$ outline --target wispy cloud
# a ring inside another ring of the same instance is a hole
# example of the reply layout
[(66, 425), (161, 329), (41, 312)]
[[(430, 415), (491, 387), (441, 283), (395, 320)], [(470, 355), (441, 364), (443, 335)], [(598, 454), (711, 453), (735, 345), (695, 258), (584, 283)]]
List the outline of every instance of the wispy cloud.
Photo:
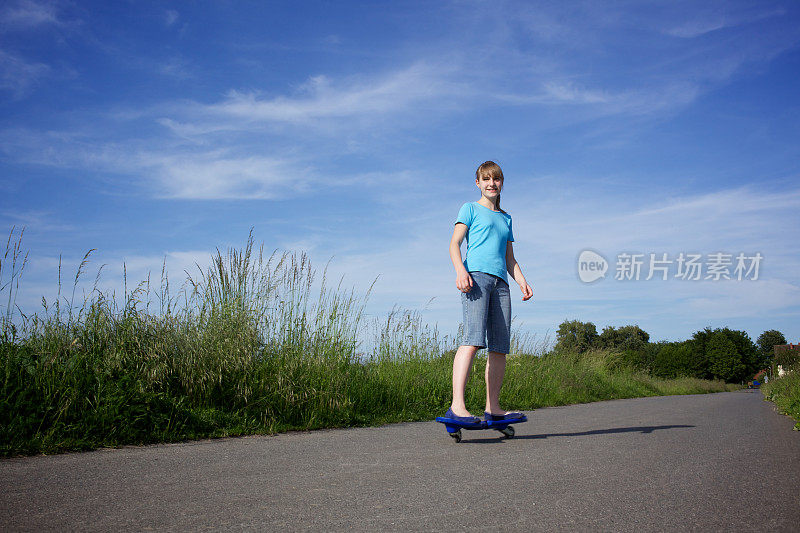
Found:
[(687, 295), (687, 304), (690, 311), (699, 315), (715, 319), (726, 319), (736, 317), (755, 317), (777, 312), (785, 311), (796, 306), (800, 298), (800, 287), (787, 281), (774, 279), (756, 283), (731, 281), (705, 284), (703, 291), (693, 291), (692, 295)]
[[(519, 191), (507, 199), (506, 207), (514, 217), (516, 255), (536, 292), (535, 305), (515, 305), (515, 314), (526, 324), (559, 324), (567, 307), (584, 319), (623, 320), (627, 317), (653, 315), (656, 324), (658, 309), (678, 309), (695, 330), (705, 327), (707, 319), (750, 316), (790, 309), (800, 288), (789, 280), (800, 265), (795, 249), (786, 249), (786, 242), (799, 239), (800, 190), (763, 191), (748, 186), (663, 200), (657, 195), (633, 199), (622, 197), (601, 187), (583, 189), (578, 202), (563, 197), (563, 192), (538, 190), (531, 197)], [(452, 213), (418, 198), (412, 202), (398, 190), (397, 205), (417, 205), (416, 220), (405, 221), (403, 209), (399, 209), (393, 223), (409, 230), (390, 237), (391, 246), (372, 245), (366, 252), (344, 234), (331, 235), (326, 238), (298, 237), (295, 243), (301, 243), (317, 260), (335, 256), (329, 272), (335, 277), (345, 275), (364, 291), (379, 273), (369, 308), (377, 312), (394, 304), (420, 308), (431, 296), (437, 301), (427, 316), (447, 329), (455, 329), (461, 316), (457, 293), (454, 289), (454, 276), (446, 248), (457, 205)], [(679, 251), (707, 254), (721, 252), (764, 255), (759, 281), (719, 282), (642, 281), (625, 283), (613, 280), (616, 254), (621, 252), (668, 253), (672, 260)], [(588, 247), (602, 252), (613, 265), (607, 279), (591, 287), (577, 281), (576, 261), (579, 252)], [(406, 286), (413, 271), (415, 289), (409, 292)], [(561, 189), (575, 186), (556, 179)], [(386, 236), (384, 229), (376, 227), (375, 231)], [(586, 311), (580, 311), (585, 303), (591, 302)], [(512, 282), (513, 296), (519, 288)]]
[[(191, 250), (224, 243), (229, 233), (254, 224), (271, 246), (308, 249), (317, 263), (332, 257), (330, 276), (344, 275), (364, 290), (380, 274), (369, 304), (376, 315), (396, 304), (419, 308), (435, 296), (428, 318), (454, 331), (462, 312), (446, 247), (460, 200), (476, 199), (471, 158), (499, 158), (509, 180), (503, 202), (514, 217), (517, 255), (536, 290), (535, 301), (513, 309), (522, 322), (553, 328), (566, 317), (609, 320), (647, 317), (655, 328), (703, 327), (707, 317), (752, 311), (776, 316), (787, 311), (786, 294), (796, 297), (800, 190), (776, 183), (792, 162), (786, 134), (792, 127), (783, 99), (757, 93), (791, 78), (789, 54), (800, 38), (796, 7), (781, 0), (790, 17), (743, 0), (709, 2), (535, 3), (506, 2), (432, 3), (388, 11), (364, 4), (343, 3), (325, 17), (307, 18), (290, 35), (268, 32), (262, 8), (216, 4), (212, 10), (157, 7), (143, 18), (133, 3), (116, 3), (113, 10), (89, 10), (72, 1), (12, 0), (0, 4), (0, 91), (15, 98), (35, 92), (40, 101), (8, 102), (9, 116), (0, 132), (0, 155), (8, 177), (0, 195), (3, 220), (31, 225), (30, 235), (49, 241), (36, 253), (53, 258), (55, 248), (90, 244), (106, 251), (110, 286), (117, 286), (123, 260), (132, 278), (159, 271), (164, 249), (170, 272), (179, 278), (183, 266), (210, 254)], [(603, 283), (582, 285), (573, 270), (578, 252), (588, 246), (610, 256), (620, 252), (761, 252), (765, 258), (762, 284)], [(63, 221), (69, 232), (46, 231)], [(754, 83), (737, 85), (737, 80), (751, 75)]]
[[(194, 101), (166, 102), (156, 105), (146, 113), (173, 134), (189, 142), (241, 147), (260, 139), (256, 144), (263, 147), (264, 139), (272, 139), (299, 147), (308, 143), (310, 160), (320, 155), (321, 145), (317, 142), (320, 137), (339, 146), (335, 150), (341, 153), (343, 143), (349, 152), (361, 146), (361, 140), (372, 140), (376, 134), (386, 135), (393, 131), (406, 130), (418, 127), (420, 114), (425, 114), (426, 120), (444, 116), (463, 109), (464, 103), (474, 93), (468, 82), (460, 81), (455, 68), (418, 62), (406, 67), (375, 75), (364, 75), (336, 78), (326, 75), (314, 75), (283, 95), (269, 96), (260, 91), (230, 90), (219, 102), (207, 104)], [(133, 114), (140, 118), (144, 114), (141, 110)], [(248, 133), (246, 138), (236, 137), (241, 133)]]
[[(84, 298), (91, 299), (93, 290), (99, 290), (107, 296), (114, 296), (117, 302), (122, 305), (126, 291), (129, 295), (138, 288), (143, 291), (150, 290), (149, 299), (151, 305), (158, 305), (157, 295), (162, 282), (162, 268), (169, 282), (171, 297), (177, 297), (182, 288), (187, 288), (187, 273), (197, 280), (201, 271), (206, 271), (211, 264), (213, 250), (172, 250), (160, 255), (121, 254), (117, 252), (105, 252), (96, 250), (88, 256), (88, 261), (76, 283), (76, 274), (85, 255), (39, 256), (32, 257), (27, 266), (16, 303), (27, 314), (41, 311), (42, 298), (52, 305), (58, 296), (59, 267), (61, 272), (61, 296), (69, 301), (75, 284), (75, 306), (81, 306)], [(140, 294), (140, 299), (146, 304), (148, 300)]]
[(206, 114), (253, 122), (283, 122), (304, 124), (319, 119), (352, 119), (373, 117), (407, 110), (412, 106), (421, 106), (444, 97), (458, 95), (458, 88), (447, 76), (446, 70), (441, 66), (434, 67), (421, 62), (376, 78), (366, 79), (362, 77), (336, 82), (324, 75), (312, 76), (299, 87), (295, 96), (266, 97), (256, 92), (231, 91), (222, 102), (201, 108)]
[[(579, 199), (570, 199), (568, 208), (564, 206), (564, 199), (545, 202), (541, 193), (529, 203), (538, 207), (531, 210), (521, 210), (515, 217), (515, 222), (540, 229), (533, 236), (519, 235), (524, 240), (530, 239), (533, 246), (549, 246), (553, 252), (577, 254), (583, 248), (590, 247), (609, 252), (636, 251), (646, 252), (699, 251), (710, 253), (729, 247), (748, 247), (741, 250), (727, 250), (731, 252), (749, 252), (769, 250), (774, 253), (781, 253), (782, 243), (786, 243), (787, 233), (798, 233), (791, 221), (799, 219), (800, 191), (791, 189), (778, 192), (762, 191), (750, 185), (733, 189), (724, 189), (708, 193), (666, 199), (655, 196), (648, 199), (620, 196), (597, 190)], [(555, 211), (548, 205), (559, 205)], [(777, 233), (775, 228), (784, 228)]]
[(179, 13), (175, 10), (166, 10), (164, 14), (164, 22), (167, 27), (171, 26), (177, 22), (179, 18)]
[[(534, 197), (517, 196), (506, 204), (514, 218), (517, 256), (534, 286), (537, 301), (552, 309), (550, 319), (554, 325), (565, 319), (564, 308), (586, 320), (612, 321), (613, 317), (636, 316), (643, 319), (652, 314), (656, 330), (663, 328), (655, 316), (658, 312), (679, 313), (691, 328), (704, 328), (710, 318), (760, 317), (789, 312), (795, 305), (799, 286), (791, 281), (800, 265), (796, 247), (786, 244), (800, 240), (800, 193), (797, 189), (762, 191), (750, 186), (664, 200), (655, 195), (651, 197), (626, 198), (601, 189), (584, 188), (579, 198), (566, 198), (556, 191), (541, 191)], [(614, 281), (617, 253), (667, 254), (673, 261), (679, 252), (709, 254), (718, 252), (754, 254), (759, 251), (763, 257), (758, 281), (714, 282), (650, 281)], [(611, 264), (605, 280), (592, 285), (581, 284), (577, 278), (577, 258), (580, 251), (588, 248), (601, 252)], [(535, 318), (522, 311), (523, 320)]]
[(642, 116), (674, 111), (692, 103), (701, 93), (700, 87), (695, 83), (687, 82), (672, 82), (652, 87), (642, 87), (619, 90), (602, 89), (579, 86), (573, 82), (552, 80), (544, 83), (537, 90), (527, 94), (497, 94), (493, 97), (502, 102), (520, 106), (539, 106), (543, 108), (557, 106), (580, 110), (580, 114), (573, 115), (571, 121), (580, 120), (592, 120), (597, 118), (618, 115), (635, 115)]
[[(512, 104), (533, 107), (559, 106), (569, 110), (569, 122), (621, 115), (668, 117), (694, 103), (699, 98), (747, 70), (747, 66), (765, 64), (782, 52), (797, 46), (800, 30), (788, 20), (762, 32), (755, 24), (784, 15), (785, 9), (761, 8), (750, 3), (720, 2), (701, 7), (692, 2), (664, 5), (615, 7), (589, 3), (574, 4), (568, 11), (557, 5), (528, 7), (513, 5), (493, 5), (485, 10), (476, 10), (469, 24), (484, 26), (482, 49), (468, 48), (471, 60), (489, 70), (493, 78), (501, 81), (494, 95), (498, 100)], [(636, 34), (636, 47), (629, 46), (624, 35)], [(690, 38), (702, 35), (709, 36), (699, 44)], [(502, 81), (513, 77), (516, 83), (503, 87)], [(722, 28), (732, 31), (714, 33)]]
[(665, 31), (666, 34), (683, 38), (693, 38), (702, 35), (724, 28), (728, 26), (723, 16), (717, 17), (719, 18), (702, 20), (691, 20)]
[(7, 210), (0, 210), (0, 220), (6, 223), (8, 227), (12, 226), (30, 228), (35, 228), (35, 231), (72, 231), (76, 227), (66, 223), (62, 220), (57, 220), (52, 212), (41, 210)]
[(552, 81), (545, 83), (544, 88), (545, 94), (555, 101), (574, 103), (607, 103), (610, 99), (609, 95), (601, 91), (597, 91), (585, 90), (577, 87), (573, 84)]
[(0, 89), (10, 92), (16, 98), (22, 97), (43, 78), (51, 72), (51, 68), (45, 64), (37, 62), (30, 62), (16, 55), (0, 50)]
[(269, 199), (305, 193), (317, 179), (317, 174), (310, 162), (290, 157), (273, 157), (238, 153), (231, 148), (208, 149), (191, 144), (167, 143), (160, 147), (148, 142), (124, 142), (102, 141), (73, 132), (40, 132), (15, 130), (0, 132), (0, 145), (6, 154), (13, 154), (16, 159), (27, 163), (54, 167), (87, 169), (95, 173), (106, 173), (105, 181), (111, 185), (129, 183), (132, 177), (135, 191), (146, 191), (150, 197), (192, 200), (227, 199)]
[(0, 23), (0, 29), (5, 30), (18, 30), (53, 24), (57, 25), (61, 23), (58, 17), (58, 10), (54, 2), (38, 2), (31, 0), (19, 0), (21, 1), (8, 3), (5, 8), (0, 12), (0, 19), (2, 19), (2, 23)]
[(161, 62), (156, 68), (160, 74), (184, 80), (196, 77), (195, 76), (190, 67), (190, 62), (181, 56), (173, 56)]
[(716, 11), (706, 10), (693, 14), (693, 18), (665, 30), (665, 34), (680, 38), (691, 39), (722, 29), (734, 27), (746, 24), (751, 24), (766, 19), (786, 14), (784, 9), (773, 9), (765, 11), (761, 10), (758, 5), (754, 4), (745, 9), (737, 9), (736, 6), (731, 6), (727, 9), (723, 8)]
[(193, 199), (272, 199), (299, 193), (307, 189), (313, 178), (312, 171), (288, 160), (275, 159), (255, 156), (243, 157), (229, 157), (220, 152), (208, 152), (199, 154), (179, 155), (140, 154), (138, 161), (143, 168), (153, 168), (161, 192), (160, 196), (168, 198)]

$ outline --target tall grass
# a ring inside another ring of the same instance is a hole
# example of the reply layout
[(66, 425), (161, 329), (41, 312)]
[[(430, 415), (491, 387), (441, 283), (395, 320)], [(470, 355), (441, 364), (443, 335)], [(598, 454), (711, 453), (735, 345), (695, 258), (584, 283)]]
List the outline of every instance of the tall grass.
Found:
[(761, 386), (765, 399), (773, 402), (780, 412), (792, 417), (796, 422), (794, 430), (800, 430), (800, 364), (796, 364), (782, 377), (777, 377), (771, 380), (767, 383)]
[[(327, 281), (327, 267), (315, 286), (316, 271), (305, 254), (264, 254), (263, 247), (255, 248), (251, 234), (243, 250), (216, 251), (210, 267), (190, 276), (174, 296), (164, 266), (156, 289), (146, 279), (128, 292), (126, 276), (122, 301), (97, 289), (99, 272), (92, 291), (76, 306), (75, 293), (91, 252), (81, 262), (66, 299), (60, 288), (55, 302), (44, 301), (40, 314), (14, 316), (16, 292), (24, 263), (20, 233), (13, 244), (11, 236), (0, 270), (3, 290), (13, 290), (3, 320), (0, 341), (0, 454), (24, 454), (235, 435), (428, 419), (444, 411), (450, 400), (452, 360), (458, 342), (423, 322), (419, 312), (394, 309), (382, 321), (367, 319), (363, 311), (371, 288), (363, 296)], [(516, 329), (501, 400), (508, 408), (523, 409), (620, 397), (725, 390), (725, 384), (686, 380), (681, 382), (658, 380), (619, 365), (619, 356), (608, 351), (580, 355), (546, 352), (549, 342), (526, 336)], [(485, 357), (478, 355), (468, 390), (468, 407), (479, 412), (486, 396), (482, 380)], [(373, 341), (368, 352), (361, 352), (360, 339), (371, 334)]]
[(24, 227), (17, 235), (15, 225), (9, 233), (4, 253), (0, 261), (0, 297), (6, 292), (5, 309), (0, 317), (0, 331), (3, 341), (14, 341), (17, 332), (14, 323), (14, 315), (16, 308), (16, 298), (19, 289), (19, 285), (25, 265), (27, 264), (28, 254), (23, 254), (21, 247)]

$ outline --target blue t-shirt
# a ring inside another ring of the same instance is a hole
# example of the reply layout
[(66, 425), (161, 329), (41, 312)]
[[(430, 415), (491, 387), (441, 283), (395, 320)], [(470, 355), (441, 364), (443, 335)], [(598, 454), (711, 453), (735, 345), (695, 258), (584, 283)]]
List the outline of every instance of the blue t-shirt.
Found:
[(507, 270), (506, 259), (507, 242), (514, 241), (511, 216), (506, 213), (494, 211), (476, 202), (470, 202), (463, 205), (459, 211), (456, 223), (464, 223), (468, 228), (466, 236), (467, 248), (464, 265), (468, 272), (479, 271), (499, 277), (508, 283), (506, 274)]

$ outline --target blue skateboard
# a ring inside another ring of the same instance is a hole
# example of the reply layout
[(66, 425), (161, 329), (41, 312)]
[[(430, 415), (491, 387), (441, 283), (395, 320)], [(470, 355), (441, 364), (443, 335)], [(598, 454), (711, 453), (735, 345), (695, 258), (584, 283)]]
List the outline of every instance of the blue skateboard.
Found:
[(467, 430), (478, 430), (493, 429), (498, 431), (503, 434), (504, 438), (512, 438), (515, 434), (514, 428), (510, 424), (526, 422), (528, 418), (523, 414), (520, 418), (506, 419), (495, 421), (481, 421), (477, 424), (467, 424), (450, 418), (442, 417), (437, 417), (435, 420), (440, 423), (444, 424), (449, 435), (454, 439), (457, 444), (462, 440), (462, 429)]

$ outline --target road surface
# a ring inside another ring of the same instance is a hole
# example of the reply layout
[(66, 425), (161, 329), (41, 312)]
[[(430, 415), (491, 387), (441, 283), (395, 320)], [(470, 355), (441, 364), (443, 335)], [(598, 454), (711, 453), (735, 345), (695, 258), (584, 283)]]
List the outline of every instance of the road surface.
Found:
[(516, 426), (517, 437), (502, 441), (496, 431), (467, 431), (461, 444), (454, 443), (440, 424), (429, 422), (239, 438), (0, 460), (0, 530), (170, 531), (239, 530), (419, 530), (466, 529), (530, 531), (800, 530), (800, 432), (792, 431), (793, 420), (777, 413), (756, 389), (728, 393), (621, 400), (543, 409), (528, 413), (529, 422)]

